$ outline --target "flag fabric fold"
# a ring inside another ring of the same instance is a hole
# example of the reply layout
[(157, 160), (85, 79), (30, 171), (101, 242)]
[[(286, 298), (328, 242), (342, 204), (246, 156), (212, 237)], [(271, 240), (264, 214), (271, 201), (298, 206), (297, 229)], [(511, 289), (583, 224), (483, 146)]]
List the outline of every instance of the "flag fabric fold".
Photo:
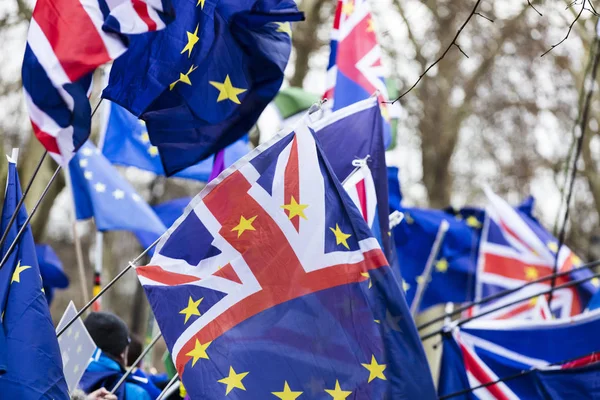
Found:
[(164, 28), (173, 16), (170, 0), (92, 0), (84, 3), (77, 0), (38, 0), (35, 6), (30, 24), (22, 70), (22, 77), (25, 99), (34, 133), (38, 139), (56, 161), (66, 166), (73, 154), (90, 137), (91, 109), (88, 98), (93, 72), (97, 67), (118, 57), (126, 51), (127, 35), (142, 33)]
[(225, 395), (253, 398), (295, 398), (299, 397), (427, 399), (436, 397), (423, 350), (400, 288), (375, 238), (339, 182), (310, 130), (303, 124), (290, 133), (283, 133), (256, 149), (215, 178), (186, 208), (184, 213), (162, 238), (149, 265), (135, 268), (139, 277), (186, 389), (191, 398), (220, 399)]
[(97, 230), (102, 231), (116, 230), (139, 231), (144, 231), (159, 235), (164, 232), (166, 228), (148, 204), (137, 194), (133, 188), (106, 159), (94, 145), (87, 141), (69, 164), (70, 175), (75, 206), (76, 218), (81, 221), (93, 217)]
[(262, 111), (276, 95), (281, 85), (291, 49), (291, 21), (303, 20), (303, 14), (298, 12), (295, 3), (290, 0), (234, 0), (179, 1), (176, 6), (177, 19), (164, 30), (154, 34), (132, 39), (129, 51), (115, 62), (111, 70), (109, 84), (102, 96), (121, 105), (146, 122), (151, 143), (158, 148), (165, 172), (169, 176), (204, 159), (239, 139), (251, 129)]
[[(31, 228), (27, 227), (7, 261), (0, 271), (0, 393), (16, 399), (35, 400), (42, 398), (69, 399), (67, 387), (63, 373), (61, 356), (58, 342), (44, 293)], [(4, 232), (22, 194), (15, 163), (9, 159), (7, 186), (0, 227)], [(27, 219), (27, 213), (24, 206), (18, 212), (16, 222), (12, 225), (2, 251), (3, 256)]]

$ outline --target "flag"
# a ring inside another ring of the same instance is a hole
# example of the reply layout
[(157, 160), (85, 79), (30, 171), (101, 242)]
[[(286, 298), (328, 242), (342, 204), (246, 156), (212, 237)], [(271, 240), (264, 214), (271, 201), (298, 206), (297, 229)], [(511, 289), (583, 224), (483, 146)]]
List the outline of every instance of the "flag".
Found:
[[(568, 319), (538, 322), (521, 320), (513, 321), (474, 321), (454, 330), (443, 337), (443, 350), (438, 391), (439, 396), (446, 395), (517, 374), (532, 368), (544, 368), (552, 364), (576, 359), (600, 351), (600, 344), (597, 339), (597, 333), (600, 328), (600, 314), (595, 312)], [(462, 396), (454, 397), (458, 399), (534, 399), (539, 398), (535, 376), (531, 374), (525, 375), (483, 388)], [(562, 398), (580, 398), (567, 396)]]
[[(117, 104), (111, 103), (105, 108), (103, 132), (104, 139), (101, 153), (113, 164), (134, 167), (152, 172), (157, 175), (165, 176), (157, 147), (152, 145), (144, 121), (138, 119), (125, 109)], [(213, 166), (214, 156), (210, 155), (206, 160), (185, 169), (175, 174), (175, 177), (191, 179), (207, 182)], [(245, 136), (227, 147), (224, 154), (224, 161), (226, 168), (247, 153), (249, 149), (248, 138)]]
[(597, 353), (590, 357), (586, 357), (588, 360), (581, 366), (572, 366), (568, 364), (562, 365), (558, 368), (546, 368), (533, 371), (533, 377), (536, 383), (538, 393), (540, 398), (560, 400), (561, 399), (595, 399), (600, 398), (600, 370), (600, 364), (598, 361), (598, 355)]
[(366, 161), (361, 161), (361, 165), (344, 181), (343, 186), (349, 195), (355, 205), (361, 213), (363, 218), (381, 245), (381, 230), (379, 224), (379, 218), (378, 213), (376, 192), (373, 177)]
[(36, 249), (37, 259), (43, 284), (44, 291), (48, 304), (51, 304), (53, 297), (54, 288), (66, 289), (69, 285), (69, 280), (63, 269), (62, 263), (50, 245), (44, 244), (36, 244)]
[(376, 192), (380, 234), (384, 251), (389, 260), (391, 256), (391, 251), (389, 231), (389, 224), (387, 174), (385, 160), (385, 150), (383, 142), (382, 124), (377, 99), (369, 98), (328, 115), (312, 124), (320, 142), (338, 180), (342, 182), (354, 171), (353, 161), (357, 159), (363, 159), (369, 156), (368, 164), (372, 174)]
[[(558, 272), (565, 272), (583, 263), (565, 244), (558, 250), (558, 241), (535, 220), (531, 216), (532, 204), (526, 204), (524, 208), (515, 209), (487, 188), (486, 194), (489, 200), (479, 253), (481, 268), (477, 276), (476, 299), (482, 298), (506, 289), (518, 287), (526, 283), (552, 274), (556, 258), (558, 257)], [(597, 278), (589, 284), (555, 291), (550, 310), (562, 317), (579, 314), (583, 309), (599, 282)], [(582, 277), (591, 275), (591, 271), (577, 271), (579, 273), (556, 278), (556, 286)], [(538, 293), (550, 289), (550, 277), (547, 281), (528, 287)], [(491, 307), (498, 307), (495, 302), (476, 309), (483, 312)]]
[(442, 221), (447, 221), (449, 226), (444, 236), (438, 253), (434, 261), (431, 276), (419, 306), (420, 312), (436, 304), (449, 302), (460, 303), (473, 300), (478, 260), (478, 250), (484, 211), (467, 207), (458, 211), (426, 209), (411, 207), (401, 207), (399, 211), (404, 212), (404, 218), (394, 230), (395, 245), (408, 303), (412, 303), (418, 286), (425, 278), (423, 273)]
[(69, 167), (77, 220), (85, 220), (93, 217), (97, 230), (102, 231), (112, 230), (145, 231), (160, 235), (167, 229), (152, 210), (110, 163), (90, 142), (86, 142), (71, 161)]
[[(43, 291), (31, 228), (28, 226), (0, 271), (0, 393), (14, 399), (29, 400), (44, 398), (65, 399), (69, 398), (66, 382), (63, 374), (61, 356), (50, 313)], [(15, 162), (9, 159), (7, 185), (2, 214), (1, 231), (5, 231), (22, 195)], [(11, 227), (2, 251), (3, 257), (28, 218), (24, 205), (18, 212), (16, 221)]]
[(135, 268), (184, 385), (191, 398), (220, 399), (225, 395), (251, 398), (332, 397), (414, 399), (435, 397), (432, 381), (421, 344), (401, 291), (376, 240), (337, 179), (309, 129), (301, 125), (293, 133), (281, 134), (258, 148), (207, 185), (163, 237), (149, 265)]
[(327, 89), (323, 97), (329, 100), (327, 105), (335, 111), (367, 98), (378, 92), (378, 99), (380, 103), (381, 113), (384, 119), (384, 144), (386, 148), (391, 143), (391, 130), (388, 104), (384, 103), (388, 98), (387, 89), (383, 76), (383, 69), (381, 57), (381, 49), (376, 38), (374, 22), (367, 0), (338, 0), (334, 16), (333, 29), (331, 36), (329, 63), (327, 73)]
[(39, 141), (56, 161), (66, 166), (73, 154), (90, 137), (91, 109), (88, 98), (93, 72), (97, 67), (118, 57), (126, 51), (127, 35), (153, 31), (164, 28), (173, 15), (170, 0), (91, 0), (84, 2), (77, 0), (37, 0), (30, 23), (22, 71), (22, 77), (25, 99), (34, 132)]
[(146, 122), (151, 143), (158, 148), (165, 172), (169, 176), (204, 159), (239, 139), (250, 130), (263, 110), (277, 93), (281, 85), (291, 49), (291, 22), (303, 19), (292, 0), (241, 0), (211, 1), (179, 1), (176, 6), (177, 19), (164, 30), (153, 35), (133, 39), (129, 51), (114, 63), (110, 75), (109, 84), (103, 93), (104, 97), (121, 105)]

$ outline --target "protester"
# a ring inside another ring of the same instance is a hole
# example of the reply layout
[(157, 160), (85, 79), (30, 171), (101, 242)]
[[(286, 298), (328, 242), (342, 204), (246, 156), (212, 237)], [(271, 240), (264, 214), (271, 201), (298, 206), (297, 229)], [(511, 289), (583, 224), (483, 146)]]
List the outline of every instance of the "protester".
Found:
[[(87, 393), (91, 393), (103, 387), (112, 389), (124, 374), (130, 340), (128, 328), (124, 322), (114, 314), (103, 312), (96, 312), (89, 315), (86, 319), (84, 324), (90, 335), (98, 347), (80, 382), (81, 389)], [(150, 395), (132, 379), (128, 377), (125, 383), (119, 387), (115, 394), (119, 400), (151, 400)]]
[(137, 385), (143, 388), (149, 394), (151, 399), (154, 400), (160, 395), (161, 391), (155, 384), (151, 375), (146, 374), (142, 369), (142, 360), (137, 365), (133, 365), (142, 352), (143, 348), (141, 341), (135, 335), (131, 335), (131, 339), (128, 351), (127, 363), (128, 367), (135, 366), (131, 375)]

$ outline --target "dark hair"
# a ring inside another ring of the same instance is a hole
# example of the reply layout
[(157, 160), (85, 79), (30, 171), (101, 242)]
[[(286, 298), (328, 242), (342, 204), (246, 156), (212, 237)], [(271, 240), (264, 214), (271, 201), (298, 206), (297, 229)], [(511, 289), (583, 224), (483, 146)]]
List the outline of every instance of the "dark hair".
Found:
[(127, 366), (132, 366), (133, 364), (141, 354), (143, 349), (142, 343), (138, 336), (132, 333), (131, 340), (129, 346), (128, 353)]
[(117, 316), (111, 313), (103, 312), (95, 312), (88, 315), (84, 323), (86, 328), (97, 346), (105, 353), (118, 359), (130, 343), (129, 332), (126, 323)]

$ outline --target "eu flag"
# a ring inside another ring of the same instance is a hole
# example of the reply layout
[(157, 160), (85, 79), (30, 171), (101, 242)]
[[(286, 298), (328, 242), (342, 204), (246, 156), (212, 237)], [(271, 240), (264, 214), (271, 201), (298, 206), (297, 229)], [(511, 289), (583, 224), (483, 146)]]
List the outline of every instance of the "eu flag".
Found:
[(50, 245), (44, 244), (36, 244), (37, 259), (42, 278), (44, 291), (48, 304), (51, 304), (53, 297), (53, 293), (55, 288), (63, 289), (69, 287), (69, 280), (67, 276), (64, 272), (62, 263), (58, 256)]
[(76, 212), (76, 219), (81, 220), (93, 218), (98, 231), (112, 230), (145, 231), (161, 235), (166, 229), (160, 220), (145, 201), (139, 196), (131, 186), (108, 161), (90, 142), (86, 142), (71, 161), (69, 167)]
[(434, 399), (435, 391), (423, 349), (400, 287), (376, 239), (338, 180), (309, 128), (303, 124), (291, 133), (282, 133), (212, 181), (190, 204), (184, 213), (162, 238), (149, 265), (136, 269), (178, 371), (191, 398), (287, 399), (306, 398), (333, 399)]
[[(27, 227), (18, 244), (0, 271), (0, 313), (1, 317), (0, 342), (0, 397), (24, 400), (37, 400), (41, 398), (56, 399), (68, 399), (69, 395), (62, 369), (62, 362), (58, 343), (44, 293), (31, 229)], [(4, 232), (21, 196), (21, 190), (15, 163), (9, 160), (7, 186), (2, 215), (1, 231)], [(19, 211), (16, 222), (12, 226), (1, 254), (5, 255), (8, 248), (25, 222), (27, 214), (23, 206)]]
[(281, 85), (291, 49), (291, 27), (289, 22), (304, 19), (292, 0), (182, 0), (176, 3), (176, 20), (163, 31), (133, 38), (128, 52), (118, 59), (112, 67), (108, 86), (102, 96), (121, 105), (146, 121), (150, 140), (158, 149), (166, 174), (171, 175), (206, 158), (217, 151), (236, 141), (250, 130), (263, 110), (277, 93)]
[[(152, 207), (153, 210), (163, 223), (165, 227), (170, 227), (183, 213), (185, 208), (190, 202), (192, 198), (186, 197), (172, 200), (162, 203)], [(134, 233), (143, 248), (148, 248), (161, 234), (144, 231), (138, 231)], [(149, 250), (149, 254), (153, 254), (154, 248)]]
[[(104, 132), (104, 138), (102, 152), (109, 161), (114, 164), (134, 167), (152, 172), (157, 175), (166, 175), (160, 159), (158, 148), (150, 143), (148, 132), (144, 121), (137, 118), (124, 108), (114, 103), (110, 103), (107, 107), (107, 115), (105, 115)], [(204, 182), (208, 181), (212, 170), (215, 156), (211, 155), (206, 159), (175, 174), (175, 177), (198, 180)], [(249, 150), (248, 137), (244, 136), (226, 148), (224, 152), (224, 166), (227, 167), (246, 154)]]

